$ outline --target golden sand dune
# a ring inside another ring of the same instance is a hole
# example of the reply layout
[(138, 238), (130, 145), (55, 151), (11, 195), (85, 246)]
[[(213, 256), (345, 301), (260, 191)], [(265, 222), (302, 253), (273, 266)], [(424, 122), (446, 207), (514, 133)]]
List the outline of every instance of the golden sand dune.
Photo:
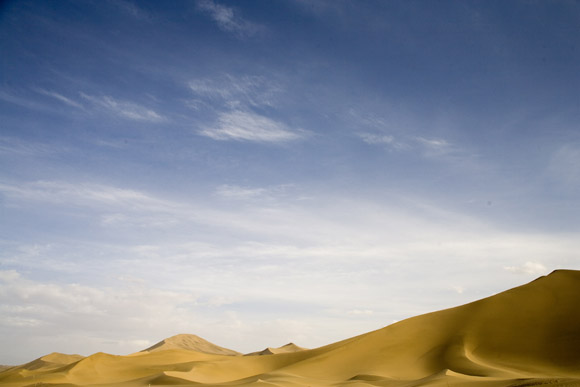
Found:
[(43, 356), (30, 362), (18, 367), (22, 369), (32, 371), (32, 370), (41, 369), (45, 370), (57, 368), (66, 365), (73, 363), (80, 360), (84, 358), (83, 356), (79, 355), (69, 355), (55, 352), (50, 354)]
[(257, 356), (285, 353), (290, 353), (302, 351), (306, 350), (306, 348), (303, 348), (293, 343), (289, 343), (280, 347), (268, 347), (262, 351), (254, 352), (246, 354), (246, 356), (250, 356), (259, 355)]
[(378, 330), (320, 348), (307, 350), (294, 345), (266, 349), (249, 355), (269, 354), (266, 356), (238, 356), (236, 352), (218, 347), (194, 335), (179, 335), (163, 341), (144, 351), (128, 356), (116, 356), (100, 353), (85, 358), (56, 354), (52, 354), (27, 364), (0, 372), (0, 386), (58, 385), (79, 386), (89, 385), (124, 386), (196, 385), (249, 386), (479, 386), (580, 386), (580, 271), (560, 270), (530, 283), (473, 303), (408, 319)]
[(239, 355), (241, 353), (218, 346), (198, 336), (191, 334), (179, 334), (163, 340), (152, 346), (142, 351), (143, 352), (148, 352), (161, 351), (169, 349), (184, 349), (208, 354), (227, 355)]

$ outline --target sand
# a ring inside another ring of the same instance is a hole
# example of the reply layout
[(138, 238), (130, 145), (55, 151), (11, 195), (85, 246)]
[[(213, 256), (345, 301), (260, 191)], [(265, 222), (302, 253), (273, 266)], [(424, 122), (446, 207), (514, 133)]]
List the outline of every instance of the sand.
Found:
[(303, 351), (308, 349), (298, 346), (292, 342), (287, 344), (280, 347), (268, 347), (262, 351), (254, 352), (245, 355), (247, 356), (256, 356), (269, 355), (285, 353), (291, 353)]
[(208, 354), (227, 355), (239, 355), (241, 353), (218, 346), (198, 336), (191, 334), (180, 334), (169, 338), (165, 339), (150, 347), (140, 352), (148, 352), (163, 351), (169, 349), (184, 349)]
[(50, 354), (23, 365), (0, 372), (0, 386), (58, 385), (77, 386), (95, 385), (118, 386), (205, 385), (240, 386), (473, 386), (580, 386), (580, 271), (560, 270), (527, 284), (469, 304), (408, 319), (375, 331), (316, 349), (305, 349), (292, 344), (243, 355), (211, 343), (194, 335), (177, 335), (140, 352), (125, 357), (99, 353), (84, 358), (77, 355)]

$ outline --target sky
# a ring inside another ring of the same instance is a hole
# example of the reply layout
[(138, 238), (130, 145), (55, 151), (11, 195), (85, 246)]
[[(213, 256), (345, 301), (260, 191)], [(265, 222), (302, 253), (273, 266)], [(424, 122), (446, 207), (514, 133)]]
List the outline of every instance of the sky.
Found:
[(464, 304), (528, 282), (557, 268), (580, 269), (580, 2), (570, 0), (538, 1), (208, 0), (172, 1), (90, 0), (34, 1), (8, 0), (0, 6), (0, 364), (20, 364), (52, 352), (130, 354), (178, 333), (194, 333), (216, 344), (245, 353), (292, 342), (310, 349), (368, 332), (412, 316)]

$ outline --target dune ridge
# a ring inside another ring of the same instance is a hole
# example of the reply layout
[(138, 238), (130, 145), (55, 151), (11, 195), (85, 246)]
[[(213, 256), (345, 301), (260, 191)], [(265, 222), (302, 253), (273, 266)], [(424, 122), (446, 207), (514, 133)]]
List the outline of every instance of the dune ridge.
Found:
[(230, 356), (241, 355), (241, 353), (216, 345), (196, 335), (190, 334), (179, 334), (166, 339), (165, 339), (140, 352), (148, 352), (161, 351), (171, 349), (184, 349), (204, 353)]
[(98, 353), (85, 358), (74, 355), (51, 354), (24, 365), (0, 372), (0, 386), (27, 386), (40, 381), (45, 385), (85, 386), (90, 385), (124, 386), (163, 385), (280, 386), (390, 386), (394, 387), (429, 386), (533, 386), (547, 384), (554, 386), (580, 386), (580, 271), (559, 270), (529, 283), (468, 304), (411, 318), (368, 333), (315, 349), (304, 349), (291, 343), (242, 356), (237, 352), (220, 347), (194, 335), (176, 335), (133, 355), (119, 356)]
[(298, 352), (306, 350), (306, 348), (300, 347), (293, 343), (289, 343), (279, 347), (268, 347), (261, 351), (249, 353), (244, 356), (258, 356), (278, 354), (283, 353), (287, 353)]

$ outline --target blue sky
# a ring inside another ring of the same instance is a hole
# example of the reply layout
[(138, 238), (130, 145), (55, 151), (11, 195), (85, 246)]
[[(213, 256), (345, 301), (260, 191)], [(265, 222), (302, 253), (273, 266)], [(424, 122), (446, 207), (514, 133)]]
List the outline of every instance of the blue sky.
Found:
[(248, 352), (293, 341), (302, 346), (315, 347), (370, 331), (407, 317), (469, 302), (527, 282), (556, 268), (580, 269), (580, 126), (580, 3), (572, 1), (341, 1), (289, 0), (267, 1), (5, 1), (0, 9), (0, 342), (0, 365), (21, 363), (53, 351), (87, 354), (98, 351), (128, 354), (176, 333), (194, 333), (225, 347)]

